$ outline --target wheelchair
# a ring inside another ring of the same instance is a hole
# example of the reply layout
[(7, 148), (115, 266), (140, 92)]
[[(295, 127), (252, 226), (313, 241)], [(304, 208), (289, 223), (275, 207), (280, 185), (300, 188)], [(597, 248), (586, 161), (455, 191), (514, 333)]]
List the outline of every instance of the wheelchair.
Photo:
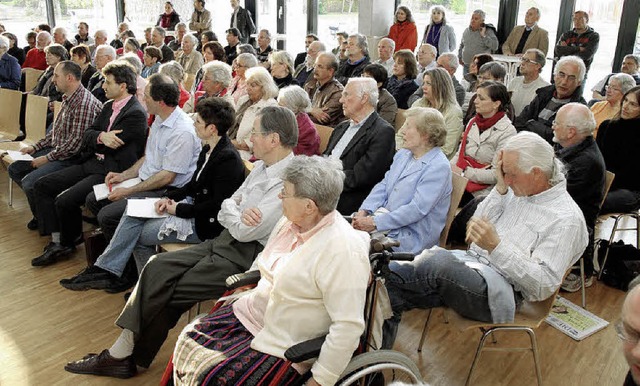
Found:
[[(409, 253), (392, 252), (391, 248), (400, 244), (395, 240), (382, 236), (371, 240), (369, 261), (370, 259), (372, 279), (367, 291), (367, 299), (365, 309), (365, 331), (361, 337), (359, 347), (336, 383), (341, 386), (354, 385), (385, 385), (394, 382), (402, 382), (410, 384), (418, 384), (422, 382), (421, 374), (417, 366), (411, 359), (401, 352), (390, 350), (379, 350), (374, 340), (374, 323), (378, 309), (379, 291), (384, 289), (384, 281), (391, 273), (389, 266), (391, 260), (413, 260), (414, 255)], [(243, 273), (230, 276), (226, 282), (228, 290), (214, 306), (210, 312), (214, 311), (225, 304), (225, 300), (233, 298), (235, 292), (251, 288), (260, 280), (260, 271), (249, 271)], [(285, 358), (292, 363), (300, 363), (317, 357), (325, 338), (322, 336), (308, 341), (302, 342), (291, 347), (285, 352)], [(173, 362), (170, 361), (165, 369), (160, 385), (173, 385)], [(297, 384), (302, 385), (312, 376), (309, 370)], [(273, 380), (270, 385), (279, 385), (278, 380)]]

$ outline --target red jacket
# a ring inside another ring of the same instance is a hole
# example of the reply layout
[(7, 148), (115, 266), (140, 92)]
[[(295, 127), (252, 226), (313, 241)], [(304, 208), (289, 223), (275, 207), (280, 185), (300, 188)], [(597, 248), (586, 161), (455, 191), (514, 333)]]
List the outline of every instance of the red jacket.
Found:
[(397, 22), (392, 25), (389, 31), (388, 38), (392, 39), (396, 43), (395, 50), (396, 51), (403, 49), (407, 49), (413, 52), (417, 46), (418, 36), (416, 24), (412, 22), (405, 22), (399, 23)]
[(24, 62), (21, 68), (34, 68), (40, 70), (46, 70), (48, 66), (46, 62), (46, 54), (43, 49), (42, 51), (34, 48), (28, 51)]

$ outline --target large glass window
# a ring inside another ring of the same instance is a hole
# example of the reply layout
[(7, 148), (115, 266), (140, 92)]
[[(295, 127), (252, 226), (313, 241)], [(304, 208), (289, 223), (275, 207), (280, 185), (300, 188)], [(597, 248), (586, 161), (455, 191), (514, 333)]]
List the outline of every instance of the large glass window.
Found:
[[(167, 0), (136, 0), (132, 1), (125, 1), (125, 22), (127, 22), (131, 31), (135, 34), (136, 38), (140, 39), (144, 39), (144, 29), (148, 27), (155, 26), (161, 14), (164, 13), (164, 5)], [(179, 16), (181, 22), (189, 23), (194, 8), (192, 0), (172, 0), (173, 8)], [(117, 29), (114, 21), (113, 33)]]
[(321, 41), (325, 42), (328, 51), (337, 46), (336, 33), (343, 31), (350, 34), (358, 32), (358, 18), (359, 0), (319, 0), (318, 19), (318, 35)]
[[(86, 22), (89, 26), (89, 35), (92, 37), (96, 30), (104, 29), (111, 33), (116, 31), (116, 18), (115, 1), (111, 0), (68, 0), (64, 1), (53, 1), (56, 26), (63, 26), (67, 31), (67, 37), (69, 41), (73, 42), (73, 38), (78, 32), (78, 26), (80, 22)], [(111, 39), (114, 36), (110, 34)]]
[(1, 17), (0, 21), (4, 26), (7, 32), (15, 34), (18, 39), (18, 44), (21, 48), (27, 45), (25, 35), (39, 24), (43, 23), (47, 23), (45, 3), (37, 0), (17, 0), (8, 2), (0, 0), (0, 13)]

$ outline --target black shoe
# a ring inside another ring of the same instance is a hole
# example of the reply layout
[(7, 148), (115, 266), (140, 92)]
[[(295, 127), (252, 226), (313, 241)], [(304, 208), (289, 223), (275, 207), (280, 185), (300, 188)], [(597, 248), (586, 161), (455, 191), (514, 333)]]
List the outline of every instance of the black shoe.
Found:
[(67, 258), (75, 251), (75, 247), (66, 247), (59, 244), (54, 244), (46, 249), (44, 253), (36, 258), (32, 259), (31, 264), (33, 266), (46, 266), (50, 265)]
[(98, 221), (97, 217), (91, 217), (84, 215), (82, 215), (82, 219), (83, 221), (93, 225), (99, 227), (100, 225)]
[(60, 280), (60, 284), (64, 287), (71, 290), (105, 289), (108, 286), (115, 276), (111, 273), (96, 266), (91, 266), (86, 268), (74, 277)]
[(110, 293), (119, 293), (127, 290), (134, 286), (136, 282), (123, 277), (121, 278), (117, 278), (113, 279), (109, 285), (105, 288), (105, 292)]
[(34, 217), (28, 222), (27, 227), (30, 230), (38, 230), (38, 220)]
[(106, 376), (120, 378), (124, 379), (133, 377), (137, 372), (136, 366), (131, 356), (121, 359), (114, 358), (110, 355), (108, 350), (104, 349), (100, 354), (89, 354), (79, 361), (70, 362), (64, 367), (66, 371), (79, 374), (90, 374), (102, 376)]

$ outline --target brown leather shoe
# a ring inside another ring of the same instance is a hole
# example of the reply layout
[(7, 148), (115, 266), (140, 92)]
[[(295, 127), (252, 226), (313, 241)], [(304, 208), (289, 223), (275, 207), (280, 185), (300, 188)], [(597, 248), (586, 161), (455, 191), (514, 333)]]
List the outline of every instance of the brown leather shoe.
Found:
[(73, 373), (82, 374), (90, 374), (102, 376), (106, 376), (125, 379), (133, 377), (137, 372), (136, 366), (131, 356), (121, 359), (113, 358), (109, 353), (108, 349), (104, 349), (100, 354), (89, 354), (82, 359), (77, 361), (67, 363), (65, 370)]

